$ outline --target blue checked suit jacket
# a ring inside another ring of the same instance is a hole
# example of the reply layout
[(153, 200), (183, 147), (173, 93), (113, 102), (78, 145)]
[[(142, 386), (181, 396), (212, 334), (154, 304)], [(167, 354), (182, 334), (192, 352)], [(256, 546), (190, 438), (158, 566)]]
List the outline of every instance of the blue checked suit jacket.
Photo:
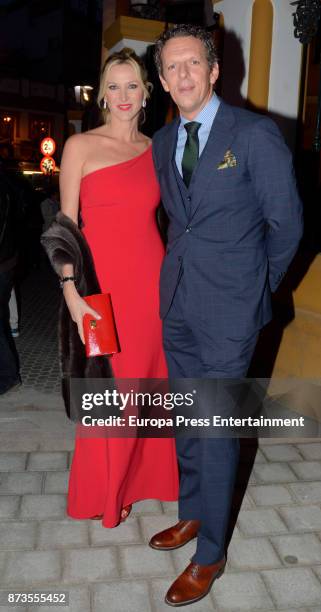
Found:
[[(257, 331), (271, 319), (271, 292), (276, 290), (296, 251), (302, 234), (302, 205), (297, 191), (291, 155), (276, 125), (268, 118), (221, 102), (205, 148), (194, 171), (189, 190), (185, 186), (175, 164), (175, 153), (179, 118), (165, 126), (155, 134), (153, 141), (153, 157), (161, 189), (162, 200), (169, 219), (168, 243), (160, 280), (160, 312), (162, 319), (168, 313), (183, 265), (186, 290), (186, 311), (193, 317), (204, 320), (213, 334), (243, 338)], [(232, 154), (233, 163), (220, 169), (228, 150)]]

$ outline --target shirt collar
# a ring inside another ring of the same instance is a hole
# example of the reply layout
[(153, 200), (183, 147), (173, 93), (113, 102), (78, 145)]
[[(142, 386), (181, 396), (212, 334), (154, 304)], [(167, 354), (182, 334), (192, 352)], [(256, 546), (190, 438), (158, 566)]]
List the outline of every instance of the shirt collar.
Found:
[[(201, 123), (203, 127), (210, 129), (220, 104), (220, 100), (214, 92), (213, 95), (208, 102), (193, 120), (194, 121)], [(190, 122), (190, 120), (181, 115), (180, 118), (180, 128), (183, 128), (186, 123)]]

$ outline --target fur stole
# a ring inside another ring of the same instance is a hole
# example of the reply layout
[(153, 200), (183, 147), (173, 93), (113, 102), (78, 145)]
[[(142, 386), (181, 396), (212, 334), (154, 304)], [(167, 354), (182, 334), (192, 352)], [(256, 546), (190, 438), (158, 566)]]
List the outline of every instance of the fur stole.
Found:
[[(68, 217), (59, 211), (51, 226), (41, 237), (41, 242), (56, 273), (62, 277), (62, 265), (67, 264), (73, 264), (77, 290), (82, 297), (101, 292), (90, 250), (85, 238), (76, 224)], [(112, 369), (108, 357), (104, 356), (86, 358), (85, 350), (78, 333), (77, 326), (72, 320), (64, 299), (62, 299), (59, 314), (59, 348), (62, 383), (62, 393), (67, 413), (70, 417), (70, 389), (69, 382), (71, 378), (109, 378), (113, 377)]]

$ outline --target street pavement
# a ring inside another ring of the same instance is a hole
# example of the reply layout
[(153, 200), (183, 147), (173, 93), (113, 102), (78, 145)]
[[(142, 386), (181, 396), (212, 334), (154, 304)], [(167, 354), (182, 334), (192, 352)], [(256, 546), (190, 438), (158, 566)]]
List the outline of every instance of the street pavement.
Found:
[[(70, 520), (65, 513), (68, 473), (73, 451), (74, 425), (66, 418), (59, 392), (59, 374), (56, 338), (56, 320), (59, 295), (55, 281), (43, 271), (26, 280), (22, 288), (21, 336), (16, 340), (22, 363), (23, 386), (0, 398), (0, 590), (14, 593), (31, 592), (69, 592), (69, 603), (67, 607), (5, 604), (0, 611), (69, 610), (80, 612), (159, 612), (170, 610), (163, 600), (166, 591), (176, 576), (184, 569), (195, 549), (195, 541), (176, 551), (164, 552), (152, 550), (147, 543), (152, 534), (177, 522), (177, 504), (148, 500), (135, 504), (128, 521), (113, 529), (105, 529), (98, 521)], [(261, 440), (229, 548), (227, 568), (222, 578), (216, 582), (209, 596), (189, 608), (195, 612), (219, 611), (232, 612), (268, 612), (275, 610), (309, 612), (321, 612), (321, 440)], [(243, 467), (248, 471), (246, 452), (243, 458)], [(253, 449), (253, 442), (248, 442), (249, 457)]]

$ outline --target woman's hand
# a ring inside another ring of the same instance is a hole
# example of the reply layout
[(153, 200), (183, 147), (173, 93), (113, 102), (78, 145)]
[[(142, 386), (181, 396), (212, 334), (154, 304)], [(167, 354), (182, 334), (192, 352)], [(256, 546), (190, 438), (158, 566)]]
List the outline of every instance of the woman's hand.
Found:
[(83, 344), (85, 344), (84, 334), (83, 327), (83, 318), (85, 314), (89, 314), (96, 319), (101, 319), (101, 316), (93, 309), (89, 306), (86, 302), (79, 294), (73, 282), (69, 282), (64, 285), (63, 291), (67, 306), (69, 310), (72, 319), (77, 325), (79, 335)]

